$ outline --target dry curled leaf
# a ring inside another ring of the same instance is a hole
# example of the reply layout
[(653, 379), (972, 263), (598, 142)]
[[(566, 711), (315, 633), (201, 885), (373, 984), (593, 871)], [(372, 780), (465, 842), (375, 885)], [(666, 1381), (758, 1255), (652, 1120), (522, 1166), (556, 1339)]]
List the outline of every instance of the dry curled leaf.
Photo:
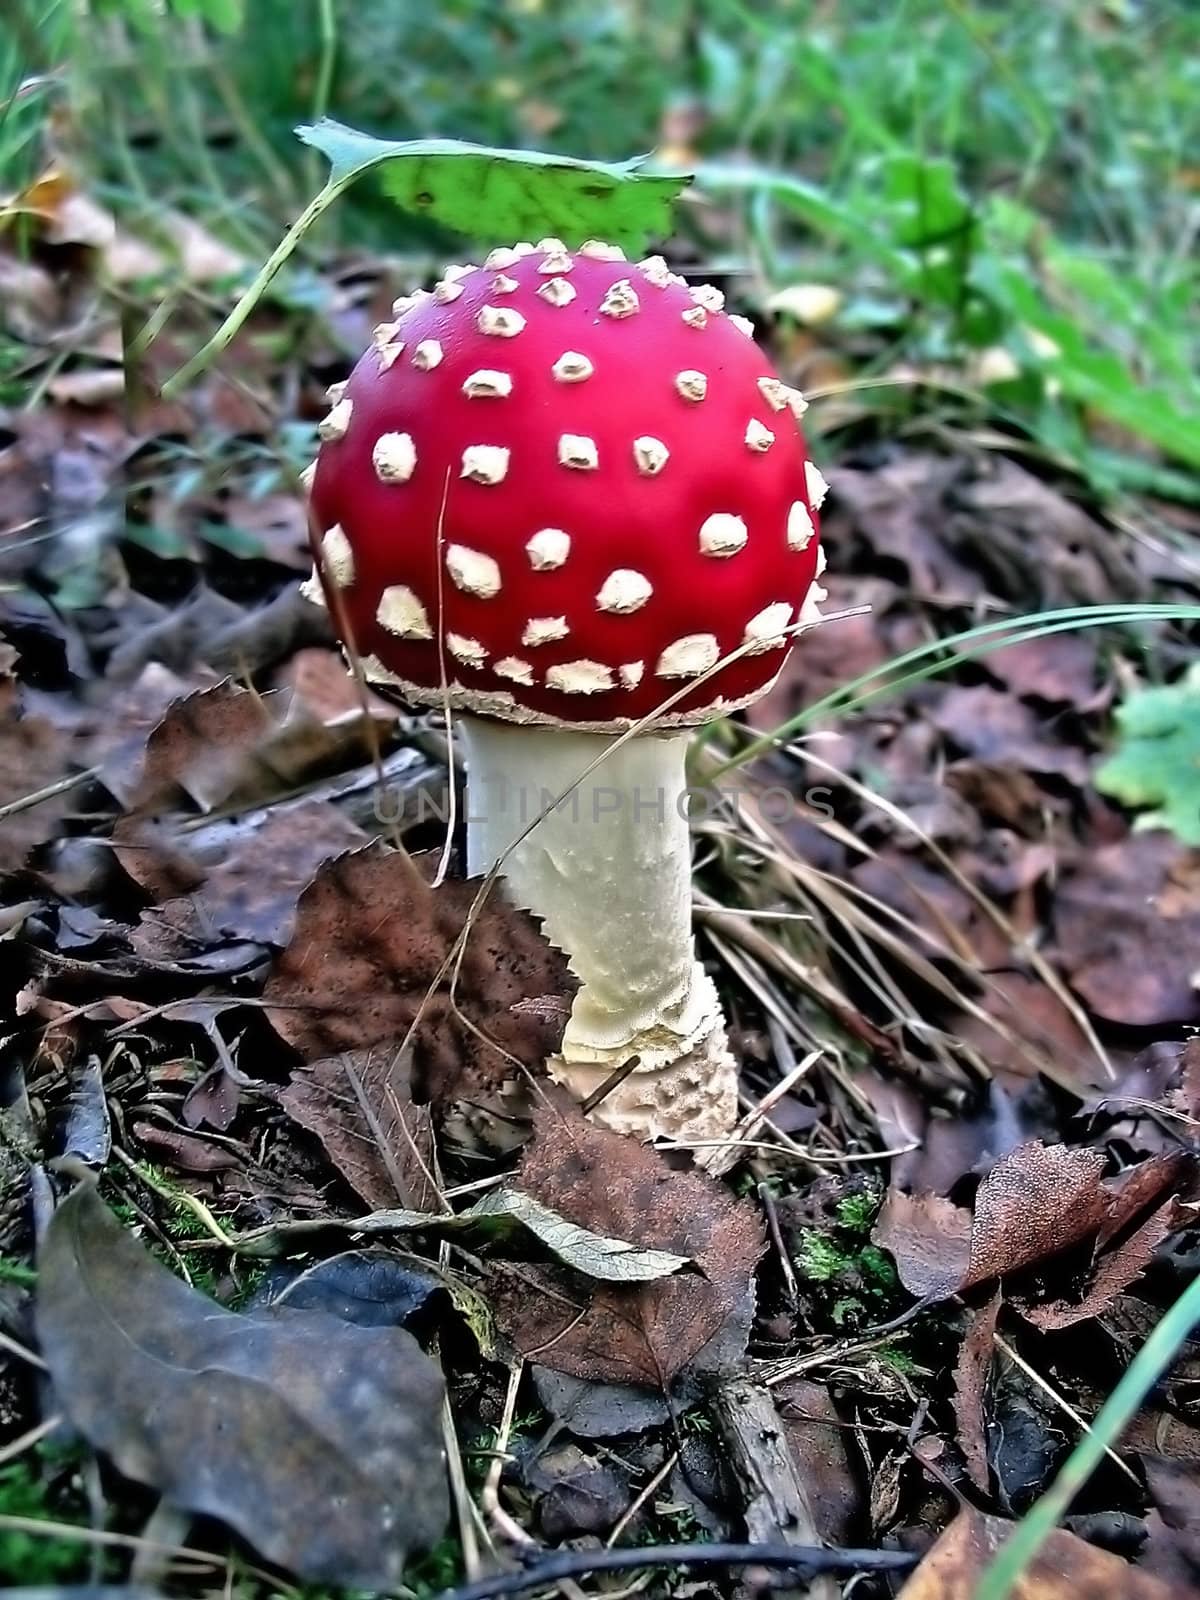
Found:
[(550, 948), (529, 916), (508, 906), (496, 886), (490, 889), (451, 970), (438, 976), (479, 894), (480, 882), (449, 881), (432, 890), (427, 880), (433, 864), (376, 843), (327, 863), (300, 898), (294, 936), (276, 961), (265, 991), (269, 1019), (277, 1032), (307, 1060), (403, 1040), (422, 1009), (412, 1043), (416, 1095), (441, 1103), (516, 1075), (521, 1067), (537, 1075), (561, 1038), (561, 1023), (517, 1005), (533, 997), (574, 993), (562, 954)]
[(598, 1285), (577, 1273), (531, 1264), (496, 1276), (497, 1316), (521, 1352), (536, 1356), (541, 1365), (579, 1378), (665, 1388), (724, 1325), (737, 1319), (751, 1302), (754, 1266), (763, 1248), (762, 1228), (753, 1209), (706, 1175), (674, 1171), (657, 1151), (588, 1123), (576, 1108), (558, 1102), (538, 1109), (534, 1132), (513, 1184), (567, 1220), (594, 1232), (691, 1259), (693, 1268), (640, 1286)]
[(1092, 1238), (1095, 1261), (1082, 1295), (1032, 1307), (1016, 1301), (1025, 1316), (1046, 1326), (1059, 1326), (1091, 1316), (1144, 1269), (1154, 1246), (1147, 1241), (1163, 1237), (1174, 1221), (1178, 1189), (1194, 1170), (1190, 1158), (1182, 1152), (1151, 1160), (1108, 1182), (1103, 1177), (1107, 1159), (1097, 1150), (1045, 1145), (1034, 1139), (1005, 1155), (979, 1185), (973, 1213), (934, 1193), (890, 1190), (873, 1232), (875, 1242), (892, 1253), (905, 1289), (923, 1299), (937, 1301), (977, 1284), (1033, 1268)]
[(404, 1328), (361, 1328), (315, 1310), (233, 1314), (173, 1277), (114, 1218), (91, 1183), (82, 1184), (58, 1206), (39, 1254), (38, 1336), (60, 1405), (73, 1424), (127, 1476), (158, 1491), (168, 1504), (225, 1521), (265, 1557), (305, 1579), (373, 1589), (395, 1587), (412, 1548), (427, 1548), (440, 1537), (449, 1513), (440, 1424), (443, 1385), (439, 1370)]
[(235, 799), (247, 805), (293, 787), (308, 774), (354, 759), (367, 760), (377, 748), (382, 730), (395, 719), (395, 711), (372, 695), (364, 712), (337, 701), (334, 711), (326, 674), (311, 670), (280, 691), (263, 698), (228, 679), (190, 692), (171, 702), (144, 736), (138, 731), (108, 755), (101, 768), (101, 780), (128, 811), (155, 812), (178, 805), (183, 796), (204, 812)]
[(122, 745), (102, 766), (101, 781), (128, 810), (149, 811), (175, 804), (186, 794), (201, 810), (209, 810), (228, 798), (240, 784), (246, 762), (264, 739), (272, 720), (261, 698), (227, 680), (210, 687), (196, 690), (171, 703), (149, 732), (139, 756)]
[(432, 1175), (433, 1147), (431, 1116), (428, 1109), (412, 1104), (409, 1061), (392, 1047), (380, 1046), (322, 1058), (297, 1068), (279, 1100), (292, 1119), (319, 1138), (330, 1160), (359, 1196), (374, 1209), (397, 1205), (417, 1211), (434, 1210), (437, 1197)]
[(998, 1290), (990, 1300), (973, 1311), (961, 1344), (954, 1371), (954, 1406), (958, 1439), (969, 1479), (981, 1493), (987, 1494), (989, 1488), (984, 1403), (994, 1348), (994, 1338), (1001, 1297)]
[[(1010, 1592), (1010, 1600), (1118, 1600), (1183, 1600), (1179, 1591), (1134, 1568), (1117, 1555), (1090, 1544), (1060, 1528), (1049, 1536), (1026, 1572)], [(973, 1600), (984, 1572), (1016, 1524), (964, 1507), (930, 1550), (900, 1592), (899, 1600)]]

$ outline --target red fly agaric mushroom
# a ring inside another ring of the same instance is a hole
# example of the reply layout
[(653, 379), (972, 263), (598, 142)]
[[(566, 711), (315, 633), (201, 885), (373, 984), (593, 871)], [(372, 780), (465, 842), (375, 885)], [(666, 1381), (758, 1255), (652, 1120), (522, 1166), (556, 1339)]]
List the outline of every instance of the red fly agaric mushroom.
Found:
[[(346, 383), (332, 389), (311, 496), (325, 567), (368, 677), (394, 687), (410, 701), (459, 711), (468, 762), (468, 871), (478, 875), (500, 861), (513, 898), (536, 914), (581, 981), (553, 1074), (584, 1099), (633, 1056), (637, 1066), (600, 1102), (595, 1115), (619, 1130), (702, 1139), (726, 1134), (736, 1117), (736, 1073), (714, 984), (694, 955), (684, 761), (689, 729), (757, 699), (777, 677), (818, 569), (815, 513), (826, 491), (795, 422), (805, 402), (774, 373), (743, 319), (726, 315), (717, 289), (689, 286), (658, 257), (630, 265), (618, 248), (591, 241), (574, 252), (552, 239), (493, 251), (482, 266), (449, 266), (432, 292), (401, 299)], [(614, 737), (638, 725), (638, 734), (613, 751)]]

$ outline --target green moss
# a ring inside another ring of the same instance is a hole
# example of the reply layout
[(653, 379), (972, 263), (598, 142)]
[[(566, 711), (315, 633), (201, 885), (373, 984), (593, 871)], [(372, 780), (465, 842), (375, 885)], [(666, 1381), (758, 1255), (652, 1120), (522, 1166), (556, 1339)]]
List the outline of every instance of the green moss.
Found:
[(907, 1352), (892, 1344), (885, 1344), (878, 1347), (874, 1353), (879, 1360), (901, 1375), (906, 1377), (915, 1375), (919, 1370), (916, 1362)]
[(844, 1196), (837, 1202), (836, 1215), (839, 1226), (856, 1233), (865, 1233), (869, 1231), (879, 1208), (880, 1200), (877, 1194), (869, 1190), (862, 1190)]
[[(87, 1576), (90, 1556), (89, 1547), (85, 1542), (52, 1534), (36, 1534), (10, 1529), (0, 1529), (0, 1579), (18, 1581), (26, 1585), (49, 1584), (64, 1580), (79, 1580)], [(63, 1524), (64, 1514), (51, 1480), (39, 1472), (36, 1457), (23, 1457), (0, 1468), (0, 1516)]]
[(813, 1289), (816, 1306), (824, 1308), (833, 1325), (839, 1329), (859, 1327), (885, 1318), (899, 1282), (890, 1257), (869, 1241), (869, 1233), (879, 1206), (879, 1195), (870, 1189), (857, 1189), (839, 1198), (833, 1209), (833, 1221), (827, 1229), (803, 1229), (794, 1243), (794, 1261), (799, 1274)]
[(898, 1277), (893, 1263), (889, 1256), (873, 1244), (868, 1244), (862, 1248), (857, 1257), (858, 1269), (867, 1280), (870, 1288), (882, 1293), (889, 1293), (898, 1287)]
[(811, 1230), (805, 1230), (801, 1235), (796, 1257), (796, 1264), (803, 1276), (813, 1283), (832, 1283), (851, 1265), (852, 1259), (846, 1252), (840, 1249), (830, 1235)]
[(433, 1549), (416, 1558), (409, 1564), (405, 1573), (404, 1592), (418, 1600), (430, 1600), (460, 1581), (462, 1574), (461, 1549), (457, 1534), (447, 1534)]

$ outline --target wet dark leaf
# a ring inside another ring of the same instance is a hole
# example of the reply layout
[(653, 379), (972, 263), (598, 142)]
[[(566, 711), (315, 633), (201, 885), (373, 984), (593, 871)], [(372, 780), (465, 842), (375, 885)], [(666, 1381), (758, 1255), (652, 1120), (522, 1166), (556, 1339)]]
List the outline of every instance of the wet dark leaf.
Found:
[(58, 1208), (47, 1231), (39, 1259), (38, 1337), (62, 1408), (93, 1446), (110, 1456), (124, 1474), (155, 1489), (170, 1504), (226, 1521), (266, 1558), (308, 1580), (382, 1589), (399, 1581), (409, 1551), (436, 1543), (449, 1514), (440, 1429), (442, 1382), (439, 1371), (404, 1329), (357, 1327), (315, 1310), (241, 1315), (227, 1311), (179, 1281), (118, 1224), (90, 1184), (81, 1184)]
[(300, 1273), (287, 1273), (284, 1283), (274, 1285), (261, 1304), (283, 1306), (298, 1310), (322, 1312), (362, 1327), (400, 1327), (442, 1286), (439, 1278), (393, 1252), (374, 1248), (350, 1251), (328, 1258)]
[(584, 1438), (601, 1438), (637, 1433), (666, 1421), (670, 1414), (669, 1402), (661, 1392), (630, 1384), (605, 1383), (578, 1378), (533, 1363), (529, 1369), (540, 1401), (546, 1411), (572, 1433)]
[(111, 1153), (112, 1133), (100, 1059), (93, 1055), (87, 1061), (78, 1075), (73, 1089), (71, 1110), (63, 1142), (62, 1155), (76, 1157), (86, 1165), (96, 1168), (104, 1167)]
[(633, 1500), (627, 1473), (611, 1460), (603, 1461), (587, 1455), (575, 1444), (561, 1444), (541, 1453), (523, 1472), (524, 1483), (535, 1494), (537, 1519), (543, 1537), (551, 1542), (591, 1535), (602, 1537), (610, 1531)]

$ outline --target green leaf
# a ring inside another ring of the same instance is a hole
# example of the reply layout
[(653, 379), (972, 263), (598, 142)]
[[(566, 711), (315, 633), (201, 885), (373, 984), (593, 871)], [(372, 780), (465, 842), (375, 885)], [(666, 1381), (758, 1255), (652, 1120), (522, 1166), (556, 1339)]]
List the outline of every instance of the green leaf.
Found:
[(569, 246), (595, 235), (639, 252), (648, 237), (671, 232), (671, 204), (690, 179), (686, 174), (655, 174), (643, 172), (644, 156), (620, 164), (585, 161), (543, 152), (486, 147), (449, 139), (391, 141), (376, 138), (330, 119), (296, 128), (299, 139), (323, 153), (331, 165), (331, 182), (340, 188), (378, 166), (386, 193), (404, 209), (471, 237), (496, 241), (548, 233), (561, 236)]
[(1185, 845), (1200, 846), (1200, 663), (1194, 664), (1179, 683), (1136, 691), (1116, 713), (1122, 746), (1095, 774), (1097, 789), (1134, 809), (1153, 807), (1138, 819), (1139, 828), (1169, 828)]
[(913, 261), (903, 250), (897, 249), (868, 216), (850, 202), (834, 198), (828, 191), (808, 180), (755, 164), (715, 162), (703, 165), (696, 173), (697, 184), (710, 194), (768, 194), (788, 209), (795, 212), (812, 231), (850, 246), (891, 274), (898, 285), (907, 286), (913, 275)]
[(244, 22), (245, 0), (172, 0), (172, 8), (179, 16), (197, 16), (218, 31), (227, 34), (239, 32)]
[(1183, 462), (1200, 468), (1200, 410), (1140, 382), (1117, 355), (1098, 346), (1090, 331), (1048, 304), (1026, 265), (1014, 265), (989, 256), (978, 258), (973, 268), (973, 280), (980, 289), (1003, 307), (1014, 321), (1052, 341), (1047, 354), (1037, 356), (1037, 364), (1047, 378), (1057, 379), (1065, 395), (1123, 426)]
[(912, 153), (888, 156), (881, 164), (882, 200), (890, 216), (895, 242), (903, 247), (921, 249), (944, 243), (969, 229), (974, 221), (971, 205), (960, 188), (953, 164), (944, 158), (926, 160)]

